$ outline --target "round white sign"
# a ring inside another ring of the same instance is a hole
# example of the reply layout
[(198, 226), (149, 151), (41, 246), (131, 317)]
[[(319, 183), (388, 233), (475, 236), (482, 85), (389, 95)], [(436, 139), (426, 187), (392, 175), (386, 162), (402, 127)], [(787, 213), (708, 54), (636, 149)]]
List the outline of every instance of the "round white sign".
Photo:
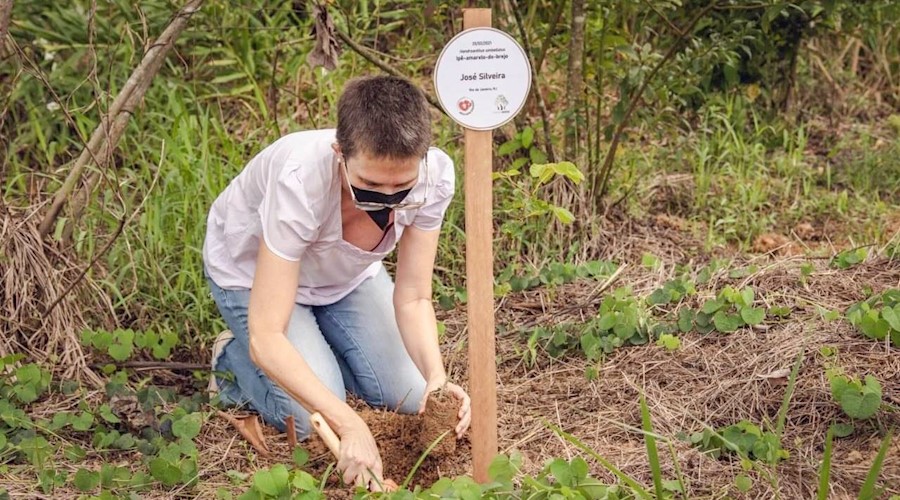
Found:
[(531, 81), (531, 69), (529, 61), (522, 47), (507, 33), (493, 28), (474, 28), (460, 32), (444, 47), (438, 59), (434, 73), (435, 88), (439, 102), (451, 118), (464, 127), (476, 130), (491, 130), (499, 127), (512, 119), (523, 107), (529, 92)]

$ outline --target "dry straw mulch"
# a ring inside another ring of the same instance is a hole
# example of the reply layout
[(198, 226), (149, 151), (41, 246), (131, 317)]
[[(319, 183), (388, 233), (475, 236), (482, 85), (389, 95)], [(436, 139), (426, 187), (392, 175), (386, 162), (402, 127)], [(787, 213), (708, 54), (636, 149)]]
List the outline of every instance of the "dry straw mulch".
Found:
[[(575, 358), (542, 363), (540, 367), (528, 369), (522, 361), (522, 337), (510, 332), (498, 345), (502, 359), (499, 388), (501, 449), (522, 451), (533, 473), (550, 457), (582, 455), (580, 451), (546, 427), (547, 421), (580, 438), (585, 444), (645, 484), (652, 483), (641, 427), (638, 393), (645, 393), (657, 432), (666, 438), (674, 450), (675, 462), (665, 443), (660, 443), (664, 474), (671, 480), (677, 477), (675, 461), (688, 484), (689, 498), (719, 498), (725, 496), (751, 498), (805, 498), (814, 496), (827, 428), (834, 421), (849, 421), (832, 399), (825, 369), (835, 365), (856, 376), (873, 375), (882, 382), (884, 401), (900, 408), (900, 350), (867, 339), (843, 320), (826, 322), (816, 308), (844, 311), (849, 305), (865, 298), (866, 287), (876, 292), (900, 286), (900, 262), (874, 261), (843, 272), (820, 265), (804, 286), (800, 281), (800, 260), (757, 261), (760, 271), (742, 279), (730, 279), (722, 272), (691, 301), (695, 307), (725, 285), (750, 285), (771, 305), (792, 305), (792, 316), (765, 329), (744, 329), (733, 334), (683, 335), (681, 349), (671, 352), (653, 345), (620, 349), (600, 367), (598, 380), (585, 380), (586, 360)], [(792, 456), (770, 472), (778, 479), (776, 487), (762, 475), (751, 471), (755, 487), (745, 495), (734, 488), (734, 477), (744, 472), (736, 459), (713, 459), (675, 438), (677, 434), (701, 431), (706, 426), (720, 428), (745, 419), (773, 429), (788, 384), (782, 373), (792, 367), (802, 351), (803, 359), (787, 415), (783, 444)], [(884, 409), (873, 422), (858, 423), (855, 435), (835, 442), (831, 487), (836, 498), (855, 497), (880, 444), (883, 429), (900, 427), (900, 413)], [(587, 303), (593, 284), (575, 284), (552, 290), (540, 290), (512, 298), (500, 314), (501, 322), (513, 333), (517, 324), (576, 322), (593, 312), (590, 307), (574, 309), (570, 305)], [(632, 269), (623, 274), (618, 284), (633, 286), (639, 293), (649, 293), (670, 277), (665, 270)], [(885, 462), (880, 481), (892, 494), (900, 494), (900, 439), (895, 439)], [(596, 464), (592, 470), (607, 481), (615, 479)], [(836, 356), (824, 356), (819, 350), (825, 346), (838, 348)]]
[[(866, 285), (876, 291), (898, 286), (900, 264), (879, 261), (840, 272), (820, 266), (804, 287), (799, 281), (799, 260), (770, 261), (758, 274), (735, 280), (719, 275), (710, 285), (710, 290), (746, 282), (756, 287), (757, 293), (780, 304), (793, 297), (793, 316), (765, 330), (745, 329), (732, 334), (684, 335), (682, 347), (674, 353), (653, 345), (619, 349), (599, 368), (600, 377), (590, 382), (584, 377), (588, 362), (576, 357), (541, 362), (532, 368), (523, 362), (523, 338), (516, 325), (545, 322), (576, 321), (587, 317), (591, 307), (573, 308), (571, 304), (589, 304), (597, 283), (584, 282), (508, 296), (498, 311), (498, 356), (498, 380), (500, 452), (521, 452), (526, 473), (536, 473), (551, 457), (587, 457), (594, 475), (613, 483), (615, 478), (573, 445), (555, 434), (546, 424), (558, 425), (628, 474), (651, 486), (652, 480), (642, 434), (638, 393), (645, 393), (659, 440), (663, 473), (667, 479), (685, 478), (689, 498), (776, 498), (813, 498), (827, 429), (833, 421), (848, 422), (831, 397), (824, 369), (835, 365), (856, 376), (874, 375), (883, 383), (884, 401), (900, 407), (900, 351), (865, 338), (843, 321), (824, 322), (814, 306), (840, 310), (863, 298)], [(675, 435), (726, 426), (745, 419), (772, 430), (786, 390), (784, 370), (789, 370), (803, 351), (803, 359), (787, 415), (782, 445), (792, 454), (776, 468), (761, 466), (763, 472), (745, 472), (734, 457), (713, 458), (677, 439)], [(858, 423), (855, 435), (835, 441), (830, 498), (855, 498), (881, 442), (882, 428), (900, 428), (900, 414), (883, 410), (873, 422)], [(444, 316), (448, 331), (444, 349), (456, 378), (465, 383), (465, 314), (461, 309)], [(228, 468), (245, 471), (256, 466), (245, 442), (218, 439), (214, 456), (228, 456)], [(402, 443), (403, 416), (370, 412), (384, 438), (386, 453), (393, 454)], [(645, 294), (669, 278), (667, 272), (633, 268), (622, 274), (618, 285), (631, 285)], [(885, 461), (880, 481), (893, 494), (900, 494), (900, 439), (895, 439)], [(451, 459), (428, 465), (444, 476), (471, 473), (467, 441), (462, 452)], [(318, 451), (313, 471), (322, 471), (329, 458), (323, 447), (312, 440), (308, 446)], [(753, 487), (746, 495), (736, 490), (733, 478), (743, 473), (753, 478)], [(222, 476), (211, 473), (209, 487), (228, 483)], [(820, 347), (837, 347), (837, 355), (824, 356)], [(401, 480), (407, 470), (387, 470)], [(286, 448), (280, 458), (290, 459)], [(778, 479), (774, 484), (765, 474)]]
[[(723, 271), (687, 302), (695, 307), (724, 286), (753, 286), (767, 304), (792, 306), (791, 317), (762, 329), (743, 329), (732, 334), (684, 335), (682, 347), (674, 353), (653, 345), (618, 349), (599, 368), (599, 378), (590, 382), (584, 377), (588, 362), (576, 356), (555, 360), (543, 355), (534, 368), (526, 365), (523, 354), (525, 337), (520, 326), (582, 321), (597, 313), (599, 282), (586, 281), (510, 295), (497, 301), (498, 388), (500, 452), (522, 452), (525, 472), (534, 474), (551, 457), (586, 456), (580, 450), (554, 433), (546, 424), (555, 424), (646, 485), (652, 484), (640, 423), (638, 392), (645, 393), (659, 440), (663, 472), (667, 479), (685, 478), (689, 498), (780, 498), (809, 498), (814, 496), (827, 426), (836, 421), (848, 421), (831, 397), (824, 369), (835, 365), (856, 376), (875, 375), (882, 383), (885, 402), (900, 407), (900, 350), (866, 339), (842, 320), (827, 322), (818, 309), (840, 310), (866, 297), (867, 289), (876, 292), (900, 286), (900, 263), (875, 260), (848, 270), (829, 269), (823, 259), (804, 285), (798, 268), (805, 260), (758, 258), (733, 263), (732, 268), (756, 264), (758, 272), (733, 280)], [(786, 388), (785, 377), (772, 375), (790, 369), (802, 351), (803, 359), (788, 411), (782, 444), (792, 455), (777, 467), (746, 473), (734, 457), (713, 458), (677, 439), (676, 434), (726, 426), (745, 419), (765, 428), (773, 428)], [(284, 437), (268, 428), (273, 458), (261, 458), (218, 416), (207, 421), (197, 441), (200, 452), (200, 481), (196, 489), (154, 490), (146, 498), (213, 497), (218, 487), (241, 491), (227, 471), (247, 473), (278, 462), (291, 463), (290, 450)], [(664, 265), (655, 271), (630, 264), (612, 286), (631, 286), (637, 296), (649, 293), (673, 276), (674, 262), (690, 263), (695, 270), (709, 259), (677, 231), (651, 225), (636, 225), (619, 234), (613, 225), (601, 229), (597, 236), (610, 239), (609, 253), (590, 257), (637, 263), (644, 251), (663, 257)], [(900, 428), (899, 413), (883, 409), (874, 421), (858, 423), (855, 435), (835, 441), (830, 498), (855, 497), (877, 450), (884, 428)], [(364, 410), (386, 457), (386, 476), (401, 482), (409, 471), (414, 432), (406, 432), (409, 417)], [(453, 378), (466, 385), (466, 321), (464, 308), (440, 314), (447, 327), (443, 348)], [(437, 477), (470, 473), (469, 442), (462, 440), (456, 454), (444, 460), (428, 462), (414, 483), (425, 484)], [(900, 494), (900, 437), (889, 450), (879, 482), (892, 494)], [(35, 482), (31, 469), (13, 467), (0, 481), (14, 495), (33, 495)], [(316, 475), (325, 471), (332, 459), (320, 441), (306, 441), (311, 457), (309, 468)], [(32, 407), (34, 413), (60, 411), (77, 407), (78, 401), (53, 399)], [(753, 478), (753, 488), (745, 495), (736, 490), (733, 479), (744, 472)], [(615, 479), (588, 456), (593, 474), (610, 483)], [(350, 497), (332, 478), (328, 483), (330, 498)], [(104, 460), (135, 464), (141, 460), (138, 454), (122, 454)], [(819, 350), (825, 346), (837, 348), (837, 355), (827, 357)], [(99, 456), (80, 465), (99, 468)]]
[(42, 239), (37, 229), (37, 211), (15, 212), (0, 205), (0, 357), (13, 353), (26, 354), (30, 360), (42, 362), (45, 366), (53, 367), (61, 377), (85, 380), (96, 386), (102, 385), (102, 381), (90, 368), (88, 359), (80, 342), (80, 334), (87, 325), (89, 316), (105, 313), (109, 318), (112, 308), (106, 294), (89, 279), (84, 279), (84, 264), (77, 262), (67, 249)]

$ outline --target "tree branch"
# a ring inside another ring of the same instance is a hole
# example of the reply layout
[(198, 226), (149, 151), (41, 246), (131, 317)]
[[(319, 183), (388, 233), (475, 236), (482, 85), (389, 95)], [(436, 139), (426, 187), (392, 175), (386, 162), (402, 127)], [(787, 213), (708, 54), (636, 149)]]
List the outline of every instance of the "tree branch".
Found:
[[(101, 118), (101, 122), (95, 129), (88, 143), (74, 164), (63, 184), (56, 193), (49, 209), (39, 226), (39, 231), (42, 237), (47, 236), (91, 160), (101, 167), (105, 165), (122, 134), (132, 113), (148, 88), (154, 76), (161, 66), (167, 54), (193, 14), (198, 11), (203, 0), (190, 0), (176, 15), (157, 40), (147, 51), (137, 68), (133, 72), (112, 104), (106, 116)], [(96, 182), (88, 182), (87, 188), (92, 189)], [(91, 191), (87, 191), (87, 200)]]
[[(118, 368), (132, 368), (140, 371), (147, 370), (209, 370), (210, 366), (208, 363), (174, 362), (156, 361), (125, 361), (123, 362), (110, 363)], [(109, 363), (94, 363), (91, 368), (101, 369)]]
[(0, 0), (0, 54), (3, 54), (5, 45), (5, 40), (8, 33), (8, 28), (10, 23), (12, 7), (13, 7), (13, 0)]
[[(353, 40), (345, 33), (338, 29), (335, 29), (335, 32), (341, 40), (351, 48), (355, 52), (369, 62), (390, 75), (402, 78), (409, 78), (395, 68), (371, 54), (368, 50), (357, 43)], [(444, 114), (446, 113), (436, 98), (430, 94), (423, 91), (428, 102)]]
[(548, 111), (537, 81), (538, 67), (533, 64), (530, 44), (516, 0), (510, 0), (512, 3), (512, 9), (524, 48), (526, 54), (532, 66), (531, 77), (531, 90), (536, 100), (543, 124), (542, 128), (548, 157), (551, 162), (556, 162), (556, 157), (553, 148)]
[(645, 77), (640, 86), (630, 97), (629, 106), (624, 114), (613, 135), (610, 146), (601, 169), (601, 182), (599, 191), (595, 193), (596, 197), (595, 202), (599, 204), (608, 187), (608, 183), (619, 142), (630, 117), (636, 108), (645, 89), (662, 67), (675, 55), (692, 31), (697, 22), (710, 11), (716, 7), (717, 3), (710, 3), (694, 17), (680, 33), (676, 40), (665, 55), (653, 68), (649, 74)]

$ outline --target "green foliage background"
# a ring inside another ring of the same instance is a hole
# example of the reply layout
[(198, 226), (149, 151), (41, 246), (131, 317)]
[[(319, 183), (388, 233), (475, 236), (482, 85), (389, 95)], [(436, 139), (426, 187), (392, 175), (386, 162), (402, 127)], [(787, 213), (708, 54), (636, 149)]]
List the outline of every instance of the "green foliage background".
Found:
[[(568, 4), (559, 2), (493, 2), (495, 26), (519, 35), (513, 9), (518, 9), (534, 60), (543, 57), (537, 81), (552, 119), (545, 124), (535, 102), (514, 123), (496, 132), (495, 193), (498, 274), (507, 278), (534, 273), (552, 262), (585, 262), (609, 254), (595, 230), (603, 224), (602, 208), (624, 199), (616, 208), (636, 218), (658, 210), (686, 218), (692, 231), (711, 248), (727, 244), (747, 247), (761, 232), (788, 230), (801, 221), (825, 219), (852, 222), (852, 234), (865, 241), (886, 239), (884, 219), (896, 207), (900, 190), (897, 117), (900, 54), (894, 30), (900, 11), (896, 2), (778, 1), (721, 1), (682, 41), (678, 32), (707, 2), (674, 0), (586, 1), (584, 88), (576, 107), (567, 103), (565, 92), (569, 52)], [(381, 71), (347, 48), (336, 71), (315, 70), (305, 62), (312, 45), (311, 3), (252, 0), (209, 0), (192, 19), (131, 122), (87, 213), (76, 225), (73, 250), (87, 262), (111, 236), (120, 219), (141, 209), (91, 275), (110, 293), (120, 326), (176, 333), (190, 343), (208, 338), (221, 327), (203, 277), (200, 254), (208, 206), (253, 154), (282, 134), (299, 129), (334, 126), (336, 97), (347, 78)], [(2, 203), (25, 211), (40, 206), (58, 187), (72, 161), (152, 39), (162, 30), (181, 3), (158, 0), (142, 2), (76, 0), (72, 2), (15, 2), (10, 30), (15, 54), (0, 65)], [(441, 46), (461, 28), (460, 2), (337, 1), (327, 3), (338, 29), (430, 92), (431, 69)], [(461, 188), (446, 218), (435, 280), (437, 294), (448, 304), (464, 299), (464, 235)], [(636, 89), (676, 42), (681, 48), (648, 85), (618, 153), (608, 193), (597, 193), (595, 179), (613, 132)], [(436, 111), (435, 143), (462, 164), (461, 129)], [(549, 158), (550, 150), (563, 151), (563, 119), (574, 114), (577, 142), (572, 157)], [(688, 175), (686, 187), (674, 197), (659, 196), (657, 186), (674, 175)], [(832, 60), (856, 43), (862, 61), (854, 74)], [(552, 159), (570, 162), (549, 178), (541, 165)], [(830, 63), (826, 78), (817, 61)]]

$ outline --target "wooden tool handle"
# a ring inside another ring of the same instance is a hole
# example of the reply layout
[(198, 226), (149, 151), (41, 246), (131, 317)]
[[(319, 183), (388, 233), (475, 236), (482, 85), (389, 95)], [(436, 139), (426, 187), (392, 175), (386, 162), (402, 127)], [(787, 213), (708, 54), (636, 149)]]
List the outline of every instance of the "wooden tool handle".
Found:
[(310, 423), (320, 437), (335, 457), (339, 459), (340, 457), (340, 439), (335, 433), (321, 414), (317, 412), (310, 416)]
[[(332, 429), (324, 418), (320, 413), (316, 412), (310, 416), (310, 423), (320, 437), (325, 443), (337, 460), (340, 458), (340, 439)], [(390, 479), (384, 479), (381, 486), (384, 490), (390, 492), (399, 490), (398, 484)]]

